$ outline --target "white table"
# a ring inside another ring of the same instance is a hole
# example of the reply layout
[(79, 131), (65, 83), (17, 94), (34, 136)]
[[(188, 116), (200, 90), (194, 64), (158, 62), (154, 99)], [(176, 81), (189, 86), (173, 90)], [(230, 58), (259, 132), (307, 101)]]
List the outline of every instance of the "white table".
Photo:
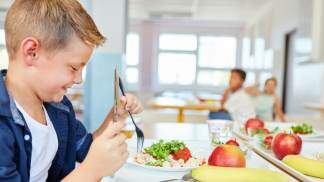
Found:
[[(208, 139), (208, 132), (207, 125), (203, 124), (193, 124), (185, 123), (181, 124), (171, 123), (165, 123), (161, 124), (145, 124), (147, 125), (142, 127), (147, 138), (151, 138), (145, 140), (147, 144), (157, 139), (164, 139), (168, 140), (173, 139), (183, 140), (187, 144), (189, 148), (194, 149), (192, 148), (210, 152), (212, 149), (210, 143)], [(150, 170), (140, 167), (129, 164), (125, 164), (118, 172), (116, 172), (113, 179), (109, 177), (103, 179), (104, 182), (111, 182), (109, 181), (118, 182), (156, 182), (160, 181), (174, 178), (179, 179), (188, 172), (167, 172), (154, 170)], [(247, 159), (247, 167), (260, 168), (264, 168), (274, 170), (289, 176), (279, 169), (255, 153), (250, 150), (250, 155)], [(128, 142), (130, 150), (134, 150), (136, 147), (136, 137), (131, 138)], [(291, 181), (295, 181), (294, 179), (290, 177)], [(156, 130), (161, 132), (151, 132)]]
[(323, 121), (324, 121), (324, 103), (306, 103), (305, 106), (306, 108), (311, 110), (314, 111), (319, 112), (320, 114), (320, 120)]

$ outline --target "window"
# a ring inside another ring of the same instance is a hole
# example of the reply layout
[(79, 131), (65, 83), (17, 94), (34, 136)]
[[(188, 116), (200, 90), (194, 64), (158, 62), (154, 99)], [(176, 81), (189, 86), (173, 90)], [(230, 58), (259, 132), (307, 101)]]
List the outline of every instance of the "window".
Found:
[(248, 71), (250, 72), (247, 72), (246, 79), (244, 84), (247, 86), (250, 86), (255, 84), (256, 82), (256, 73), (252, 71)]
[(247, 76), (246, 85), (250, 85), (259, 84), (261, 88), (263, 88), (263, 84), (265, 80), (271, 76), (271, 73), (273, 66), (274, 55), (273, 50), (269, 49), (265, 50), (265, 40), (262, 38), (256, 38), (254, 42), (254, 51), (251, 51), (253, 47), (251, 44), (252, 43), (251, 39), (247, 38), (243, 38), (242, 57), (242, 66), (247, 72)]
[(6, 48), (5, 47), (5, 34), (4, 29), (0, 29), (0, 69), (7, 69), (8, 67), (9, 58), (7, 52)]
[(217, 71), (203, 70), (199, 72), (198, 76), (197, 81), (199, 85), (212, 86), (223, 86), (227, 85), (229, 80), (230, 74), (230, 72), (228, 71)]
[(126, 78), (128, 83), (133, 84), (138, 83), (138, 76), (139, 78), (138, 68), (132, 67), (128, 67), (126, 70), (126, 76), (127, 74)]
[(268, 78), (272, 77), (272, 73), (270, 72), (264, 72), (260, 73), (260, 79), (259, 77), (260, 82), (259, 80), (260, 85), (260, 88), (263, 89), (265, 82)]
[(158, 83), (162, 85), (175, 85), (192, 86), (215, 87), (225, 87), (228, 83), (231, 69), (235, 67), (237, 58), (237, 41), (236, 37), (224, 36), (211, 36), (192, 34), (179, 34), (163, 33), (159, 35), (158, 70)]
[(254, 68), (260, 69), (264, 68), (264, 56), (265, 44), (265, 40), (261, 38), (257, 38), (255, 41), (255, 55), (254, 64), (251, 64), (255, 67)]
[(195, 78), (196, 60), (196, 56), (193, 54), (168, 53), (167, 53), (160, 53), (159, 55), (158, 70), (159, 82), (162, 84), (170, 84), (189, 85), (194, 83)]
[(265, 51), (264, 54), (264, 67), (262, 68), (267, 69), (271, 69), (273, 68), (273, 64), (274, 56), (273, 50), (269, 49)]
[(231, 68), (235, 67), (236, 61), (236, 38), (232, 37), (218, 37), (206, 36), (203, 36), (199, 37), (199, 65), (200, 67), (221, 68)]
[(235, 37), (213, 36), (199, 36), (199, 47), (198, 56), (199, 58), (197, 83), (198, 85), (202, 86), (225, 87), (228, 83), (230, 75), (230, 70), (235, 67), (237, 58), (236, 59), (237, 45), (237, 41)]
[(195, 35), (189, 34), (161, 34), (159, 40), (159, 48), (162, 50), (180, 50), (193, 51), (197, 49), (197, 39)]
[(127, 35), (126, 46), (126, 82), (129, 84), (137, 84), (139, 81), (139, 61), (140, 43), (140, 39), (139, 34), (135, 33), (130, 33)]
[(5, 33), (4, 29), (0, 29), (0, 45), (5, 45)]
[(196, 67), (197, 57), (195, 52), (197, 48), (197, 39), (196, 35), (190, 34), (161, 34), (159, 37), (159, 44), (158, 67), (158, 82), (163, 85), (190, 85), (194, 84), (196, 76)]
[(243, 38), (242, 43), (242, 66), (243, 68), (247, 68), (252, 67), (251, 61), (252, 62), (250, 54), (251, 54), (251, 40), (248, 38)]
[(8, 67), (9, 58), (8, 57), (7, 50), (4, 48), (3, 47), (0, 51), (0, 69), (7, 69)]

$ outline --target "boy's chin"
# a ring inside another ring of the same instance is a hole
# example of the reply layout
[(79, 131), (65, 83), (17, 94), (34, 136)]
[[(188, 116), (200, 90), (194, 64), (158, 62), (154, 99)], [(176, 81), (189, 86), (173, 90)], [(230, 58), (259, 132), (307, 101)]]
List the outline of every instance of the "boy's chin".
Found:
[(65, 95), (57, 95), (53, 97), (51, 102), (58, 103), (62, 101), (64, 96)]

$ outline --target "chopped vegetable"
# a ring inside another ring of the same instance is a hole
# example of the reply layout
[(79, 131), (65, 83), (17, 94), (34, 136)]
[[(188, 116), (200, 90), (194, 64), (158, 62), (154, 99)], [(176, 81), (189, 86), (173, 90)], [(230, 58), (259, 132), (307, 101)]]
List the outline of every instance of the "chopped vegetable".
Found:
[(212, 140), (212, 142), (211, 142), (213, 146), (215, 146), (225, 144), (224, 142), (220, 141)]
[(292, 131), (296, 134), (308, 134), (313, 133), (313, 129), (312, 126), (304, 123), (305, 124), (293, 126), (291, 127)]
[(280, 128), (278, 126), (276, 127), (269, 133), (274, 134), (280, 131)]
[(186, 162), (190, 157), (191, 159), (191, 154), (189, 149), (187, 148), (182, 148), (184, 149), (179, 149), (178, 151), (173, 154), (172, 155), (173, 159), (177, 160), (182, 159)]
[(161, 160), (157, 160), (153, 162), (148, 162), (144, 165), (153, 166), (158, 166), (162, 167), (163, 163), (163, 161)]
[(264, 128), (258, 128), (260, 129), (256, 129), (252, 131), (252, 136), (257, 135), (265, 135), (270, 134), (270, 131), (268, 129)]
[(145, 148), (144, 151), (152, 156), (158, 160), (165, 160), (169, 155), (178, 151), (178, 150), (186, 148), (185, 144), (184, 143), (179, 141), (173, 140), (169, 142), (165, 142), (162, 140), (160, 140), (156, 143), (155, 143), (149, 147)]
[(270, 148), (271, 150), (272, 139), (273, 141), (273, 136), (268, 136), (264, 138), (262, 145), (263, 147), (269, 150)]
[(182, 142), (175, 140), (169, 141), (171, 142), (166, 142), (162, 140), (157, 141), (159, 142), (153, 143), (150, 147), (146, 147), (143, 151), (139, 153), (134, 157), (134, 161), (137, 163), (142, 164), (149, 166), (162, 167), (197, 167), (202, 165), (205, 163), (205, 159), (202, 158), (192, 157), (189, 148), (185, 147), (187, 146)]

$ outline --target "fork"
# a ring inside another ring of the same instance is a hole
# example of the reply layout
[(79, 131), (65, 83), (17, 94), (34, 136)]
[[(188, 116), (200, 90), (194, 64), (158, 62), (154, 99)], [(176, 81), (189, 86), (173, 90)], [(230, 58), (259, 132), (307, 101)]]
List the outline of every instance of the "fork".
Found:
[[(139, 128), (135, 122), (133, 117), (131, 113), (129, 112), (131, 111), (128, 111), (129, 115), (131, 118), (133, 124), (134, 124), (137, 137), (137, 152), (138, 152), (142, 151), (144, 140), (144, 135), (143, 131)], [(119, 78), (119, 86), (123, 96), (127, 96), (125, 94), (125, 90), (123, 84), (123, 83), (120, 77)]]
[(174, 182), (178, 181), (185, 182), (199, 182), (193, 178), (191, 174), (191, 172), (186, 174), (180, 179), (171, 179), (160, 181), (161, 182)]

